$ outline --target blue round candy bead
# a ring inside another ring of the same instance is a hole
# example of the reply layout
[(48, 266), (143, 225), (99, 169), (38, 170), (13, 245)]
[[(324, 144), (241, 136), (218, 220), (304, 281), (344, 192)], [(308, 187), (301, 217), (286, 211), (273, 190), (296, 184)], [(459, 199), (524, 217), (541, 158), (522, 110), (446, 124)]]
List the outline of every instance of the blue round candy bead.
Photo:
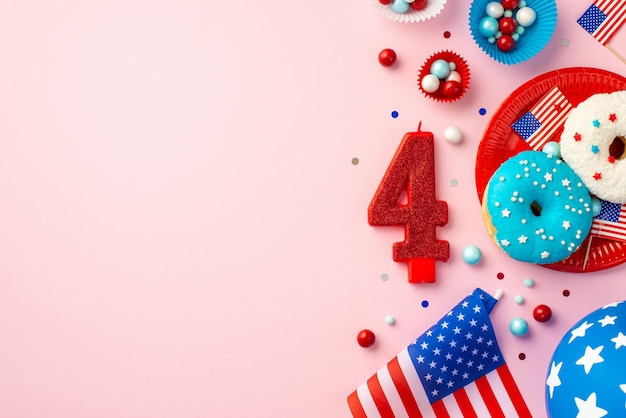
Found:
[(481, 260), (482, 256), (481, 250), (477, 246), (473, 245), (468, 245), (463, 249), (462, 256), (463, 261), (471, 265), (478, 263)]
[(560, 144), (559, 143), (554, 141), (550, 141), (545, 144), (542, 149), (543, 152), (549, 154), (556, 158), (561, 158)]
[(593, 197), (591, 198), (592, 210), (592, 214), (594, 217), (598, 215), (600, 212), (602, 207), (601, 206), (601, 201), (597, 198)]
[(510, 321), (509, 328), (512, 334), (516, 336), (521, 336), (525, 335), (528, 331), (528, 325), (527, 321), (522, 318), (518, 317), (515, 317)]
[(402, 0), (393, 0), (393, 1), (390, 6), (392, 10), (396, 13), (405, 13), (409, 10), (410, 6), (406, 1)]
[(523, 282), (524, 286), (529, 287), (533, 287), (534, 285), (534, 280), (531, 278), (525, 278)]
[(486, 37), (492, 37), (497, 33), (499, 29), (499, 25), (498, 21), (494, 18), (489, 16), (486, 16), (480, 20), (478, 27), (479, 32)]
[(447, 61), (441, 59), (437, 59), (431, 64), (430, 69), (430, 73), (434, 75), (440, 79), (445, 79), (450, 73), (450, 67)]

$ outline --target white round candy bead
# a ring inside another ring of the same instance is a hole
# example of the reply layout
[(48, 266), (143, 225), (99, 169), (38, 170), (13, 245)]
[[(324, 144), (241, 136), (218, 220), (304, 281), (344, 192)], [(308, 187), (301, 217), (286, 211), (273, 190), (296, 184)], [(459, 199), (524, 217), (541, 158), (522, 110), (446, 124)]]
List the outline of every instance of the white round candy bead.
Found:
[(462, 79), (460, 73), (456, 71), (451, 71), (449, 75), (446, 77), (445, 81), (456, 81), (460, 83)]
[(536, 18), (536, 12), (532, 8), (528, 7), (521, 7), (517, 12), (515, 18), (518, 24), (523, 27), (527, 27), (531, 25), (535, 22)]
[(455, 144), (460, 142), (462, 138), (462, 133), (460, 129), (458, 127), (454, 126), (448, 126), (444, 131), (443, 135), (446, 140), (450, 143), (451, 143)]
[(504, 12), (504, 8), (500, 2), (491, 2), (486, 5), (486, 13), (487, 15), (496, 19), (500, 18), (503, 14)]
[(440, 83), (440, 81), (438, 77), (432, 74), (427, 74), (422, 78), (421, 82), (421, 86), (424, 91), (428, 93), (433, 93), (437, 91), (439, 87)]

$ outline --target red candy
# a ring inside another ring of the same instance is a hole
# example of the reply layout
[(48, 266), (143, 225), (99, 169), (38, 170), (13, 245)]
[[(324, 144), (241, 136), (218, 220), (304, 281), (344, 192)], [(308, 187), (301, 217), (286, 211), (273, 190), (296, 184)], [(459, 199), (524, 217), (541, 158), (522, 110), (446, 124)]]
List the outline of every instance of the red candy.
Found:
[(392, 0), (379, 0), (379, 3), (383, 5), (388, 5), (392, 3)]
[(361, 331), (360, 331), (357, 336), (357, 341), (360, 346), (366, 348), (372, 346), (375, 342), (375, 335), (371, 330), (365, 329)]
[(422, 10), (426, 8), (428, 4), (428, 0), (415, 0), (414, 2), (410, 3), (410, 7), (414, 10)]
[(396, 61), (397, 56), (394, 50), (390, 49), (386, 48), (388, 49), (384, 49), (379, 53), (378, 58), (378, 60), (381, 65), (385, 67), (389, 67), (393, 65)]
[(519, 0), (502, 0), (501, 3), (503, 7), (507, 10), (512, 10), (518, 7), (519, 3)]
[(505, 17), (499, 20), (499, 28), (503, 35), (510, 35), (515, 32), (517, 25), (516, 20), (510, 17)]
[(507, 52), (511, 51), (514, 47), (515, 46), (515, 42), (513, 38), (509, 35), (503, 35), (497, 40), (496, 44), (499, 50), (503, 52)]
[[(408, 262), (409, 283), (435, 282), (435, 260), (447, 261), (449, 257), (449, 242), (436, 239), (436, 226), (444, 226), (448, 221), (448, 211), (446, 202), (436, 200), (435, 187), (434, 142), (432, 132), (423, 132), (419, 131), (405, 134), (368, 208), (368, 220), (371, 226), (404, 226), (406, 240), (393, 244), (393, 259), (398, 262)], [(399, 203), (403, 190), (406, 190), (408, 203), (404, 204)]]
[(550, 307), (542, 304), (543, 305), (539, 305), (534, 309), (533, 314), (534, 319), (539, 322), (546, 322), (550, 320), (552, 315), (552, 312)]
[(460, 95), (462, 91), (462, 88), (460, 83), (456, 81), (452, 80), (448, 81), (447, 81), (443, 84), (443, 88), (442, 91), (444, 96), (448, 98), (454, 98)]

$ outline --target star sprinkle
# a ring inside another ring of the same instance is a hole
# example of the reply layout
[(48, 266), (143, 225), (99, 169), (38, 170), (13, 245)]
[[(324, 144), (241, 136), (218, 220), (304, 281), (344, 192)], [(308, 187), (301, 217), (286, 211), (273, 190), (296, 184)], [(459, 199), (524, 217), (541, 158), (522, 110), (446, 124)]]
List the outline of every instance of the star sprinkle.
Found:
[(600, 418), (606, 416), (608, 413), (608, 411), (598, 407), (596, 403), (596, 393), (592, 392), (586, 400), (583, 400), (577, 397), (574, 398), (578, 412), (576, 418)]
[(507, 247), (511, 244), (510, 243), (508, 240), (504, 239), (505, 240), (501, 240), (500, 242), (503, 247)]
[(615, 319), (617, 319), (617, 316), (612, 316), (606, 315), (604, 318), (597, 321), (598, 322), (602, 325), (602, 327), (609, 325), (615, 325)]
[(550, 392), (550, 398), (552, 398), (555, 387), (561, 386), (561, 381), (558, 375), (559, 375), (563, 362), (559, 362), (557, 366), (553, 360), (550, 370), (549, 375), (547, 379), (546, 384), (549, 388)]
[(617, 120), (616, 114), (613, 113), (609, 115), (609, 121), (614, 122), (615, 122), (616, 118)]
[(599, 151), (599, 147), (596, 145), (592, 145), (591, 147), (591, 151), (595, 154), (597, 154)]
[(566, 230), (568, 230), (570, 227), (570, 221), (564, 220), (562, 224), (562, 227)]
[(502, 217), (507, 218), (508, 218), (511, 212), (506, 208), (501, 211)]
[(594, 325), (593, 323), (589, 323), (585, 320), (580, 326), (571, 331), (571, 335), (570, 339), (568, 343), (569, 344), (575, 339), (578, 337), (584, 337), (586, 333), (586, 331)]
[(528, 237), (527, 237), (523, 235), (522, 234), (519, 238), (518, 236), (518, 242), (521, 244), (525, 244), (527, 241)]
[(600, 354), (605, 346), (600, 346), (593, 349), (589, 346), (587, 346), (584, 355), (575, 362), (576, 365), (583, 365), (585, 372), (585, 374), (589, 374), (594, 364), (598, 364), (604, 362), (604, 358), (600, 356)]
[(562, 185), (562, 186), (567, 187), (569, 187), (571, 182), (570, 181), (569, 179), (565, 179), (561, 181)]
[(615, 157), (613, 156), (609, 156), (608, 158), (608, 162), (612, 164), (615, 162)]
[(546, 173), (544, 176), (544, 178), (546, 181), (547, 182), (552, 181), (552, 174), (550, 173)]
[(579, 141), (581, 140), (581, 135), (579, 133), (575, 133), (574, 136), (574, 140), (578, 142)]
[(599, 120), (596, 119), (592, 121), (592, 123), (595, 128), (599, 128), (600, 127), (600, 123)]
[(616, 337), (611, 339), (611, 341), (615, 343), (615, 348), (616, 350), (620, 348), (621, 347), (626, 347), (626, 335), (625, 335), (621, 332), (620, 331)]
[(550, 254), (549, 252), (544, 250), (541, 254), (541, 258), (543, 259), (547, 259), (548, 258)]
[(593, 175), (593, 178), (596, 180), (600, 180), (602, 178), (602, 174), (597, 172)]

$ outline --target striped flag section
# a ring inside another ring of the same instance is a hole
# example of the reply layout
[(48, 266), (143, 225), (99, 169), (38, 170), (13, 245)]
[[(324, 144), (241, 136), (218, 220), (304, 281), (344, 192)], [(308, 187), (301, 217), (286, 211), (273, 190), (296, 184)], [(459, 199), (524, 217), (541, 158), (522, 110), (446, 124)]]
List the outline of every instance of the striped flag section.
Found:
[(595, 216), (593, 220), (590, 232), (592, 236), (619, 241), (626, 241), (626, 204), (614, 203), (601, 200), (601, 209), (598, 215)]
[(557, 86), (554, 86), (526, 113), (512, 125), (513, 130), (528, 143), (533, 150), (541, 150), (546, 142), (553, 140), (556, 133), (564, 124), (573, 107)]
[(612, 37), (622, 25), (626, 19), (626, 0), (596, 0), (583, 14), (578, 20), (579, 25), (583, 28), (602, 44), (606, 46)]
[(438, 322), (407, 347), (353, 392), (348, 398), (348, 404), (354, 418), (457, 418), (519, 417), (530, 418), (531, 414), (500, 352), (488, 314), (497, 301), (480, 289), (476, 289), (473, 293), (463, 300)]

